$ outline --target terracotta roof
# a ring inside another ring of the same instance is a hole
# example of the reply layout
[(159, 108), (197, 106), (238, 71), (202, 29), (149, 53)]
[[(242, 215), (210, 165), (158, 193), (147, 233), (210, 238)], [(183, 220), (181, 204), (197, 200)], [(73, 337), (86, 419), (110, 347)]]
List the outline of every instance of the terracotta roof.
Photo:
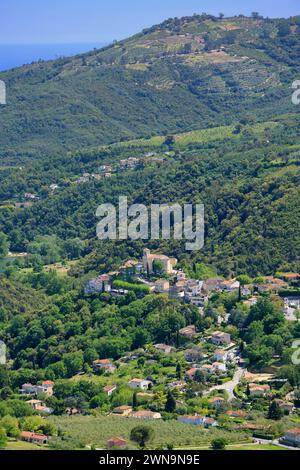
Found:
[(127, 444), (127, 441), (125, 439), (117, 437), (112, 437), (114, 438), (109, 439), (107, 443), (109, 445), (113, 447), (114, 446), (122, 446)]
[(41, 434), (37, 434), (32, 432), (26, 431), (22, 431), (20, 435), (21, 437), (26, 438), (31, 438), (31, 439), (44, 441), (44, 440), (48, 439), (48, 436)]
[(110, 365), (113, 362), (109, 359), (103, 359), (101, 360), (97, 360), (93, 361), (93, 364)]
[(179, 418), (186, 419), (186, 420), (195, 421), (202, 420), (203, 418), (202, 416), (196, 415), (181, 415), (183, 416), (179, 416)]
[(222, 397), (213, 397), (209, 399), (209, 402), (212, 403), (220, 401), (224, 401), (226, 400)]
[(300, 435), (300, 428), (294, 428), (287, 430), (286, 433), (290, 433)]
[(55, 384), (53, 381), (47, 380), (48, 381), (44, 381), (43, 380), (42, 385), (50, 385), (51, 386)]
[(199, 369), (195, 368), (193, 368), (189, 369), (187, 372), (186, 370), (186, 374), (190, 375), (195, 374), (195, 372)]
[(212, 418), (207, 417), (206, 419), (205, 417), (205, 423), (208, 424), (212, 424), (217, 423), (215, 422), (217, 421)]

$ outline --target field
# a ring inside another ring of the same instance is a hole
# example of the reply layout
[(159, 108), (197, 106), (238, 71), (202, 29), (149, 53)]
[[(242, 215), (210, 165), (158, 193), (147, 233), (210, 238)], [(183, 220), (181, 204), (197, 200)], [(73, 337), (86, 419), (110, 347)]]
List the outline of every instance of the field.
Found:
[(5, 450), (22, 451), (41, 450), (46, 450), (46, 448), (42, 446), (40, 446), (22, 441), (9, 441), (6, 446)]
[[(122, 437), (129, 440), (130, 433), (131, 429), (141, 423), (139, 420), (112, 416), (103, 416), (93, 417), (89, 416), (69, 417), (55, 417), (53, 416), (47, 419), (68, 436), (73, 438), (85, 445), (95, 446), (97, 448), (104, 448), (108, 439), (115, 436)], [(153, 448), (164, 446), (171, 443), (174, 447), (183, 448), (192, 446), (196, 448), (209, 446), (213, 438), (220, 437), (225, 437), (229, 443), (244, 443), (248, 438), (247, 434), (239, 432), (237, 433), (233, 432), (223, 431), (216, 429), (206, 430), (201, 427), (181, 423), (173, 421), (152, 420), (154, 421), (143, 421), (142, 423), (150, 426), (154, 431), (154, 439), (152, 445)]]
[[(206, 129), (195, 130), (188, 132), (174, 134), (175, 144), (175, 148), (183, 148), (191, 144), (203, 144), (215, 141), (221, 141), (227, 139), (237, 138), (234, 133), (235, 126), (219, 126)], [(99, 150), (106, 148), (116, 149), (137, 148), (152, 148), (159, 147), (164, 143), (165, 137), (157, 135), (149, 139), (136, 139), (110, 145), (110, 146), (99, 147)], [(262, 136), (266, 129), (271, 129), (276, 127), (279, 124), (268, 120), (267, 122), (259, 123), (252, 126), (248, 126), (248, 131), (252, 133), (257, 137)]]

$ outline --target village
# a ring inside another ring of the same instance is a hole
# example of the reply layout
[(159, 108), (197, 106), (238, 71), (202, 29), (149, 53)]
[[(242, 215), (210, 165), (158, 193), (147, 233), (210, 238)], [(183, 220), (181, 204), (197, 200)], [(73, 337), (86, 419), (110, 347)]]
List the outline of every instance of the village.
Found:
[[(66, 179), (49, 184), (48, 189), (47, 197), (51, 197), (57, 194), (61, 190), (63, 186), (74, 185), (90, 184), (94, 182), (98, 182), (107, 178), (110, 178), (115, 175), (119, 175), (125, 172), (138, 170), (144, 168), (149, 165), (159, 165), (163, 163), (165, 159), (171, 155), (171, 153), (167, 151), (159, 154), (155, 152), (148, 152), (141, 156), (124, 158), (115, 163), (108, 163), (100, 165), (91, 172), (87, 171), (83, 172), (80, 176), (75, 176), (73, 175)], [(13, 203), (16, 209), (27, 209), (31, 207), (40, 200), (45, 198), (45, 193), (42, 198), (41, 195), (28, 190), (13, 199), (19, 199)], [(18, 170), (23, 171), (22, 166)]]
[[(99, 357), (91, 362), (89, 372), (79, 371), (74, 380), (95, 380), (102, 394), (106, 397), (103, 401), (102, 412), (115, 418), (142, 421), (173, 419), (186, 425), (198, 426), (205, 429), (230, 427), (247, 433), (253, 439), (275, 440), (271, 427), (265, 420), (255, 418), (258, 409), (270, 414), (273, 407), (280, 416), (292, 416), (297, 410), (299, 401), (290, 388), (282, 386), (287, 382), (278, 380), (272, 372), (249, 372), (247, 361), (243, 358), (241, 342), (231, 335), (228, 314), (220, 314), (206, 331), (198, 331), (196, 325), (191, 323), (179, 329), (176, 344), (157, 343), (136, 349), (117, 359)], [(293, 294), (293, 283), (298, 282), (300, 277), (298, 273), (281, 273), (279, 277), (268, 276), (249, 284), (237, 279), (210, 278), (201, 280), (188, 278), (184, 271), (176, 268), (178, 261), (163, 254), (153, 253), (145, 247), (142, 260), (129, 260), (121, 266), (118, 271), (102, 274), (96, 278), (89, 279), (84, 286), (84, 296), (122, 299), (133, 289), (142, 296), (149, 294), (164, 295), (185, 305), (192, 305), (202, 316), (212, 297), (219, 293), (236, 295), (246, 309), (256, 305), (262, 295), (271, 295), (281, 304), (286, 320), (295, 322), (299, 320), (299, 298)], [(55, 381), (47, 380), (37, 384), (23, 383), (19, 392), (36, 413), (44, 417), (57, 413), (51, 406), (56, 388)], [(300, 431), (296, 428), (290, 428), (276, 441), (278, 445), (297, 447), (300, 442)], [(31, 442), (45, 444), (50, 440), (49, 436), (22, 431), (21, 439)], [(126, 448), (128, 442), (120, 436), (112, 436), (107, 443), (108, 448)], [(87, 413), (76, 406), (65, 407), (64, 414), (71, 417)]]

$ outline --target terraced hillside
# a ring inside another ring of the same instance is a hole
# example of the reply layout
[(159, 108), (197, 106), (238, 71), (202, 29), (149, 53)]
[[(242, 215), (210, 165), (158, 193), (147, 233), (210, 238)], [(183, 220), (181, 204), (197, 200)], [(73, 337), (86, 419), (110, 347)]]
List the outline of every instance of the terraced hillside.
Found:
[(149, 137), (166, 132), (181, 132), (221, 125), (231, 125), (246, 117), (268, 118), (274, 115), (274, 108), (278, 112), (287, 112), (290, 107), (291, 83), (299, 74), (300, 18), (296, 17), (286, 20), (240, 17), (223, 19), (207, 15), (168, 20), (128, 39), (105, 48), (71, 58), (63, 58), (55, 61), (35, 63), (0, 74), (0, 79), (5, 81), (7, 86), (7, 105), (0, 110), (0, 157), (2, 162), (18, 161), (25, 157), (38, 158), (45, 154), (51, 156), (84, 147), (140, 137)]

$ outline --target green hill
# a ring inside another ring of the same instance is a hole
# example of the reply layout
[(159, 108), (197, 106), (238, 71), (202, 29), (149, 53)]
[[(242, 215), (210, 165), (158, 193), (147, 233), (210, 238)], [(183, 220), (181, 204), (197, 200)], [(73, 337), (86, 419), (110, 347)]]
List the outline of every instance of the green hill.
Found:
[(300, 17), (291, 18), (287, 20), (238, 17), (221, 19), (208, 15), (196, 15), (192, 17), (170, 19), (128, 39), (90, 53), (48, 62), (38, 62), (0, 74), (0, 79), (5, 81), (7, 86), (7, 105), (0, 110), (0, 157), (2, 162), (18, 161), (25, 157), (62, 154), (67, 150), (75, 150), (83, 146), (99, 145), (139, 137), (150, 137), (157, 134), (181, 132), (221, 125), (229, 125), (249, 116), (267, 119), (274, 116), (274, 111), (283, 113), (290, 110), (291, 83), (299, 75)]
[[(83, 259), (71, 270), (75, 273), (110, 270), (132, 256), (141, 256), (144, 242), (100, 243), (96, 238), (96, 207), (103, 202), (118, 203), (119, 195), (127, 195), (130, 202), (144, 203), (148, 206), (153, 203), (201, 202), (205, 204), (206, 239), (204, 249), (194, 253), (186, 252), (183, 244), (174, 241), (148, 242), (149, 246), (160, 249), (176, 257), (183, 263), (203, 262), (214, 265), (221, 274), (246, 273), (253, 275), (274, 273), (279, 270), (299, 270), (299, 161), (300, 139), (298, 133), (299, 117), (296, 113), (277, 117), (271, 121), (233, 126), (219, 127), (166, 137), (156, 136), (149, 140), (142, 139), (105, 146), (80, 150), (70, 156), (57, 158), (50, 162), (47, 158), (20, 171), (18, 167), (1, 171), (4, 181), (0, 189), (0, 200), (3, 204), (0, 214), (0, 229), (8, 235), (12, 250), (38, 253), (35, 243), (41, 243), (38, 237), (50, 236), (43, 250), (45, 263), (57, 261), (62, 257), (69, 257), (70, 241), (78, 248), (78, 238), (84, 241)], [(98, 180), (92, 178), (84, 184), (76, 184), (76, 180), (85, 173), (92, 174), (103, 164), (112, 166), (112, 177)], [(13, 209), (14, 200), (22, 200), (25, 191), (31, 191), (41, 198), (29, 209)], [(119, 160), (132, 156), (139, 158), (142, 164), (135, 170), (122, 171), (119, 166)], [(54, 194), (48, 189), (52, 182), (58, 182), (59, 188)]]

